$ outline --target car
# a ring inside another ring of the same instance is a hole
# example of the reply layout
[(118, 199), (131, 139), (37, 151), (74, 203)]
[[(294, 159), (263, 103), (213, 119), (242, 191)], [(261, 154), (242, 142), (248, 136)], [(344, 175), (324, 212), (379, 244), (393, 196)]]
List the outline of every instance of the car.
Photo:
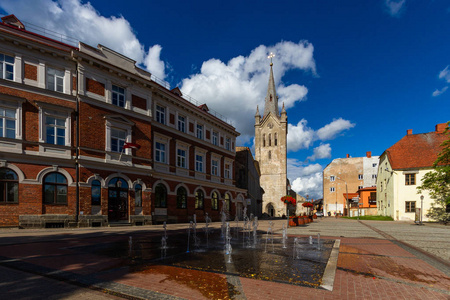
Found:
[(323, 217), (324, 215), (325, 214), (321, 211), (317, 211), (316, 214), (317, 217)]

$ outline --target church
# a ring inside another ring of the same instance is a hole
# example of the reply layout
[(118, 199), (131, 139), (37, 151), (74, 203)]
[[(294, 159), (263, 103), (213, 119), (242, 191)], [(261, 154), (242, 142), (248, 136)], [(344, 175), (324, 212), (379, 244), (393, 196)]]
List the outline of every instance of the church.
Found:
[[(280, 217), (286, 213), (286, 206), (280, 199), (287, 194), (287, 134), (288, 130), (287, 125), (287, 113), (283, 104), (281, 114), (279, 113), (278, 102), (278, 97), (276, 93), (275, 84), (273, 73), (273, 64), (271, 61), (269, 80), (267, 92), (265, 99), (264, 113), (262, 117), (257, 106), (255, 118), (255, 158), (259, 163), (261, 176), (260, 181), (261, 186), (264, 190), (262, 208), (262, 212), (274, 217)], [(272, 53), (269, 58), (273, 57)]]

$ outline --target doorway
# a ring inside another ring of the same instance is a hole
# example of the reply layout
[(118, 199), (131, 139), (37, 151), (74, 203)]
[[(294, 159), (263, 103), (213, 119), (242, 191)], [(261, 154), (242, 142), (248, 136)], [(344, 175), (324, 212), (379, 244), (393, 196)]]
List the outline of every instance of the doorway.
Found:
[(124, 179), (116, 177), (109, 182), (108, 189), (108, 221), (111, 222), (124, 221), (128, 221), (128, 184)]

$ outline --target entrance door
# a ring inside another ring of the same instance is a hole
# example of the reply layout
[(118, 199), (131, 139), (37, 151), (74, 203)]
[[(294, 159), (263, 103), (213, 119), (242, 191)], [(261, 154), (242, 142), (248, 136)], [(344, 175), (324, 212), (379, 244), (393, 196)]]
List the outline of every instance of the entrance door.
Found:
[(110, 181), (108, 188), (108, 218), (109, 222), (120, 221), (128, 221), (128, 184), (124, 179), (120, 178), (115, 178)]
[(269, 216), (274, 217), (274, 208), (272, 204), (270, 202), (267, 206), (267, 212)]

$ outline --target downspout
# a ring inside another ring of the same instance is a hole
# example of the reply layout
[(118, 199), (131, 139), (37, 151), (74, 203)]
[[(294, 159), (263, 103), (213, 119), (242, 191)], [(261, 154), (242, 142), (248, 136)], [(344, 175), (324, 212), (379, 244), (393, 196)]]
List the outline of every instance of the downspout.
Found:
[(76, 153), (75, 161), (76, 179), (76, 205), (75, 220), (78, 228), (79, 226), (79, 202), (80, 198), (79, 183), (79, 132), (79, 123), (80, 125), (79, 116), (79, 100), (78, 89), (79, 83), (78, 61), (74, 58), (74, 54), (72, 50), (72, 58), (76, 63), (76, 87), (75, 91), (76, 97), (76, 133), (75, 141)]

